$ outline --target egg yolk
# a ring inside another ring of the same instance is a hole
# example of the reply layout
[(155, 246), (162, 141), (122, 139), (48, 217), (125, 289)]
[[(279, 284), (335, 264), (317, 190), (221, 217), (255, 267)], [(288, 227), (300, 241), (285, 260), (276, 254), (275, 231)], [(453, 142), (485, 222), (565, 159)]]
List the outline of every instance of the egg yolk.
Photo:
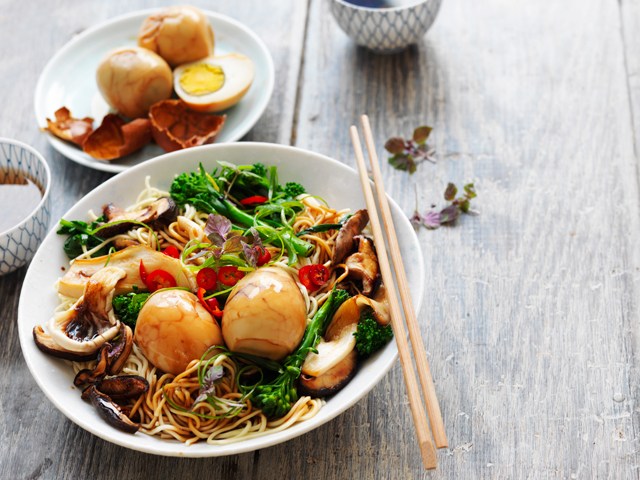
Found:
[(180, 77), (180, 84), (182, 88), (187, 94), (197, 96), (205, 95), (215, 92), (221, 88), (225, 81), (225, 77), (224, 72), (220, 66), (205, 64), (198, 64), (187, 68), (183, 71)]

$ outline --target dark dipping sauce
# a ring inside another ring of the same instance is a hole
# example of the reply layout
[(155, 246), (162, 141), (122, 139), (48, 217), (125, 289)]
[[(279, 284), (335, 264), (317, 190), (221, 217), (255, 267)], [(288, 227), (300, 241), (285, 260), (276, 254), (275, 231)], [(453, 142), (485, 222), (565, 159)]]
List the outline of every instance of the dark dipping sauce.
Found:
[(0, 171), (0, 233), (6, 232), (20, 223), (31, 215), (42, 199), (43, 195), (42, 191), (39, 185), (27, 177), (21, 174), (17, 176), (13, 175), (4, 175)]
[(376, 9), (383, 9), (401, 7), (405, 7), (419, 4), (421, 2), (418, 0), (342, 0), (346, 3), (361, 7)]

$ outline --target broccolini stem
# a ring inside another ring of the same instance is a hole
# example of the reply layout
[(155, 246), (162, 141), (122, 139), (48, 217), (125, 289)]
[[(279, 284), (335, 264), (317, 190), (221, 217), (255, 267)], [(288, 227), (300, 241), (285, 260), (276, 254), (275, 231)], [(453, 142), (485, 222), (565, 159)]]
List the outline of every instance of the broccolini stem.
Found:
[[(220, 197), (220, 202), (225, 208), (227, 212), (216, 212), (226, 216), (233, 221), (244, 224), (247, 227), (251, 227), (256, 225), (261, 226), (265, 226), (273, 228), (268, 223), (261, 220), (256, 221), (255, 217), (242, 211), (225, 199)], [(286, 231), (281, 234), (291, 239), (291, 243), (295, 250), (296, 254), (304, 256), (308, 256), (314, 248), (314, 245), (296, 237), (289, 235)]]

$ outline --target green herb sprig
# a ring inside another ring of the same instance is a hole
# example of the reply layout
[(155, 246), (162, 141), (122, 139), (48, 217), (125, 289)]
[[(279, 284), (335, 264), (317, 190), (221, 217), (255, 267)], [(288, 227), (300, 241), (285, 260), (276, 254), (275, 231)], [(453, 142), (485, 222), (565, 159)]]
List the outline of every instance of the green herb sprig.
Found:
[(420, 126), (414, 130), (412, 139), (406, 140), (401, 137), (394, 137), (388, 140), (385, 145), (385, 149), (394, 156), (387, 159), (395, 169), (407, 171), (411, 174), (415, 173), (417, 167), (417, 163), (426, 160), (436, 164), (435, 153), (435, 149), (429, 147), (426, 143), (426, 141), (432, 131), (432, 127), (426, 126)]
[(461, 213), (470, 214), (478, 214), (470, 209), (470, 201), (477, 196), (473, 183), (469, 183), (463, 187), (465, 192), (461, 197), (456, 198), (457, 188), (453, 183), (449, 183), (446, 188), (444, 195), (445, 200), (453, 202), (440, 211), (430, 210), (421, 215), (418, 210), (417, 199), (417, 189), (416, 192), (416, 208), (412, 217), (410, 217), (410, 221), (416, 230), (422, 225), (429, 229), (436, 229), (442, 225), (451, 224), (459, 217)]

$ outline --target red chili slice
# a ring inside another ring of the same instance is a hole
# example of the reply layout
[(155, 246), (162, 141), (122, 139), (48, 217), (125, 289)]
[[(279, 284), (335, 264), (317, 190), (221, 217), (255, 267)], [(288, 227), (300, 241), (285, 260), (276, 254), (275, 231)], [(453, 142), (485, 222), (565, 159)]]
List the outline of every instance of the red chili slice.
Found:
[(300, 281), (309, 291), (313, 291), (317, 290), (328, 281), (329, 272), (325, 266), (320, 264), (316, 264), (314, 265), (310, 265), (303, 267), (299, 270), (299, 277)]
[(309, 276), (311, 275), (312, 265), (302, 267), (299, 271), (299, 278), (301, 283), (306, 287), (308, 291), (316, 291), (319, 287), (313, 284)]
[(238, 270), (238, 268), (234, 266), (224, 266), (219, 269), (218, 274), (218, 279), (223, 285), (231, 287), (236, 285), (239, 280), (245, 276), (244, 272)]
[(140, 276), (142, 280), (145, 284), (148, 277), (148, 274), (142, 260), (140, 260), (139, 271)]
[(167, 272), (159, 269), (155, 270), (148, 275), (145, 281), (146, 286), (151, 293), (163, 288), (170, 288), (178, 286), (176, 282), (172, 275)]
[(177, 247), (173, 246), (169, 246), (162, 251), (162, 253), (170, 257), (178, 259), (180, 256), (180, 252)]
[(259, 204), (264, 203), (268, 201), (268, 198), (263, 196), (251, 196), (240, 201), (241, 205), (246, 205)]
[(206, 267), (197, 272), (196, 279), (198, 286), (206, 290), (214, 290), (217, 285), (217, 275), (214, 269)]
[(204, 295), (206, 292), (204, 288), (199, 288), (197, 296), (203, 306), (213, 315), (217, 317), (221, 317), (223, 315), (223, 311), (220, 310), (218, 300), (215, 298), (205, 299)]
[(254, 251), (256, 255), (257, 258), (256, 262), (257, 266), (261, 266), (267, 264), (271, 259), (271, 254), (267, 249), (263, 248), (254, 247)]
[(311, 266), (312, 268), (309, 277), (312, 283), (318, 287), (320, 287), (327, 282), (329, 277), (329, 273), (328, 268), (321, 264), (316, 264)]

